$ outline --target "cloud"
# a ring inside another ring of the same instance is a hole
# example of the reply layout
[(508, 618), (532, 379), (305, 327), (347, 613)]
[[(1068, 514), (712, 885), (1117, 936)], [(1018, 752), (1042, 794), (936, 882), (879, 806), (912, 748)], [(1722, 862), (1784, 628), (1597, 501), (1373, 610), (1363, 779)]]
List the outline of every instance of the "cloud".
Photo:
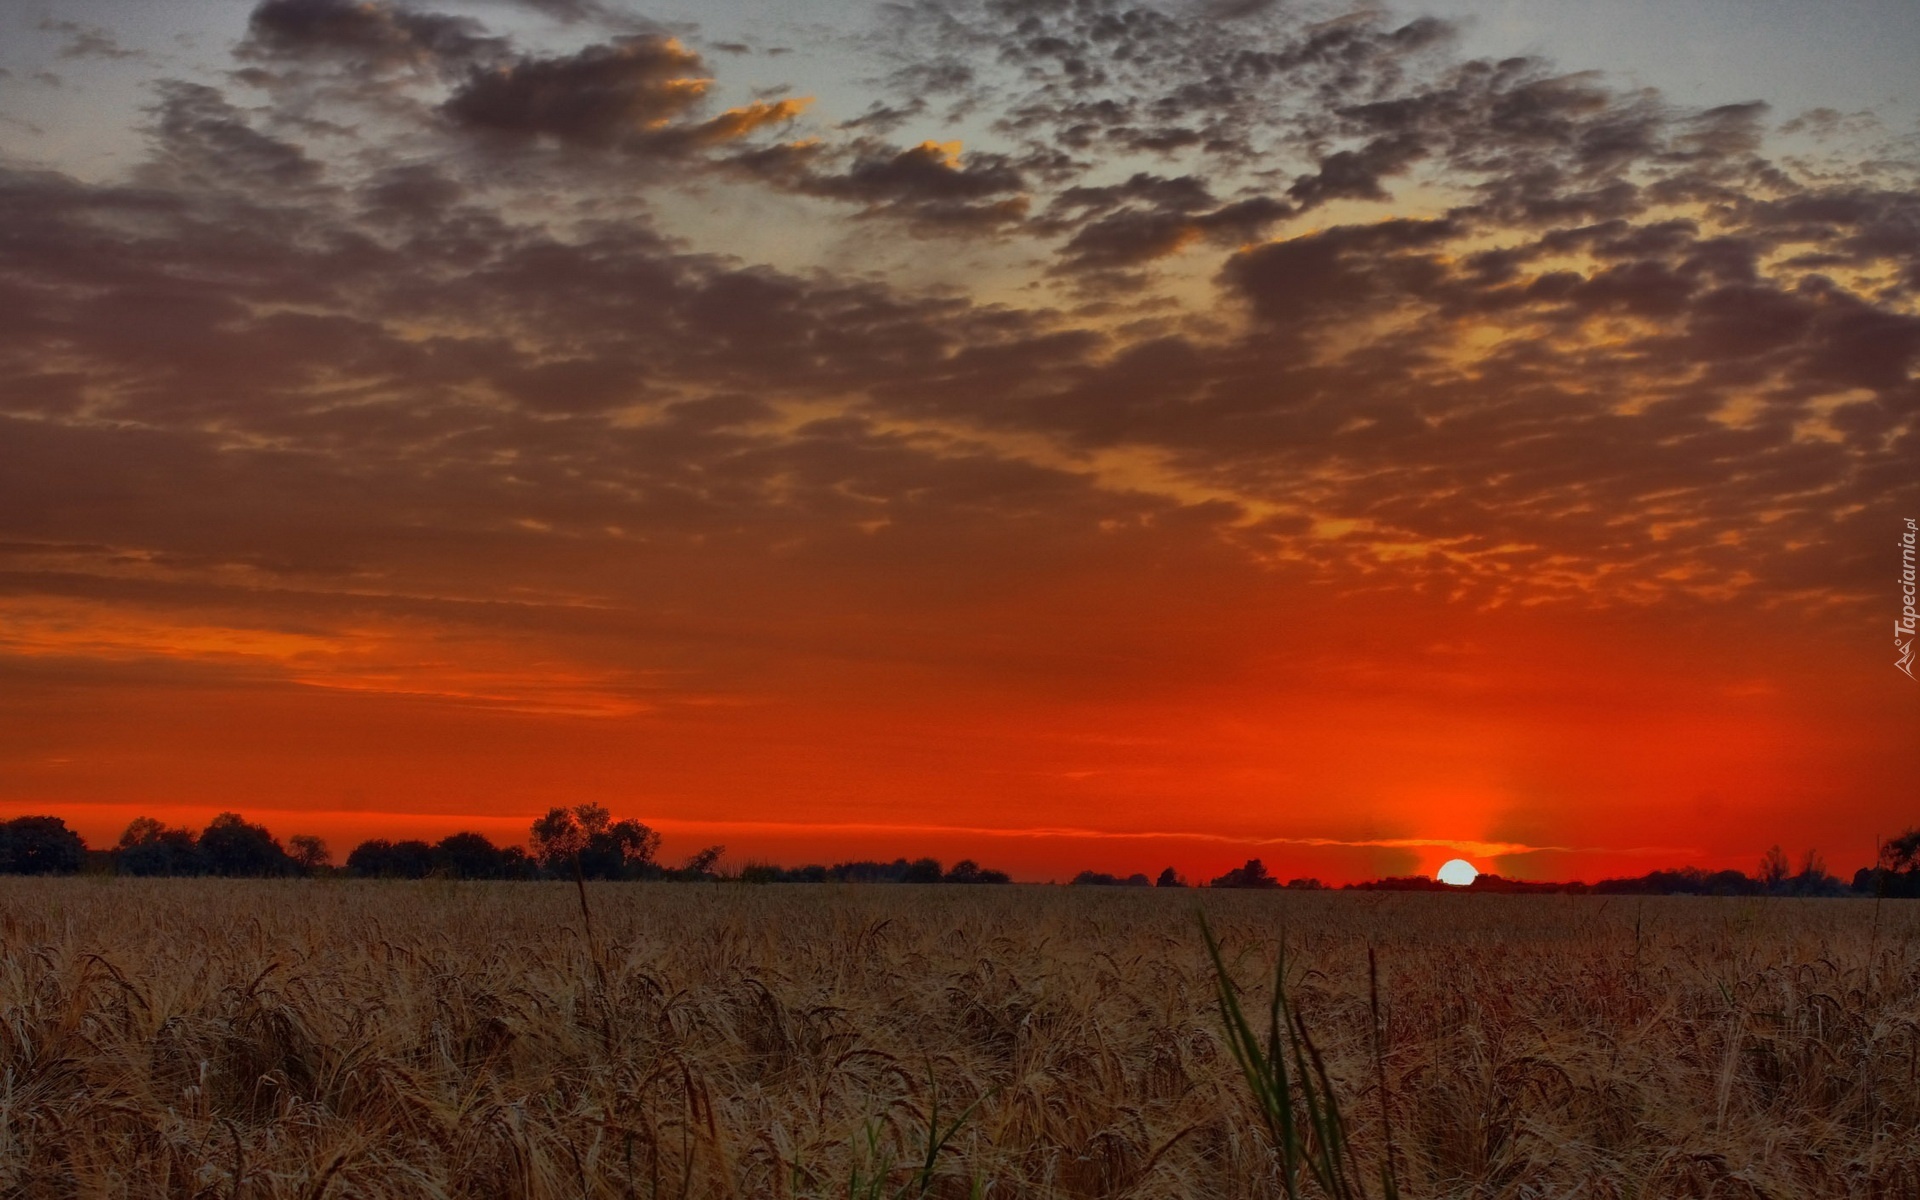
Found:
[(790, 122), (807, 108), (808, 100), (755, 101), (702, 120), (697, 118), (713, 82), (700, 55), (669, 36), (642, 33), (587, 47), (571, 55), (521, 58), (508, 64), (475, 68), (440, 108), (458, 127), (502, 138), (546, 140), (566, 145), (658, 155), (675, 155), (736, 140), (765, 127)]
[(1082, 225), (1062, 248), (1063, 266), (1075, 270), (1099, 270), (1131, 267), (1169, 256), (1203, 238), (1230, 244), (1254, 240), (1295, 211), (1292, 206), (1268, 197), (1256, 197), (1202, 212), (1129, 208), (1101, 216)]
[(44, 17), (36, 25), (37, 30), (64, 34), (66, 40), (59, 53), (60, 60), (71, 60), (93, 58), (113, 61), (145, 58), (143, 52), (124, 48), (109, 30), (86, 23)]
[(917, 224), (961, 229), (994, 227), (1021, 219), (1028, 207), (1022, 174), (1002, 155), (982, 155), (963, 162), (959, 142), (939, 143), (930, 141), (904, 148), (871, 141), (859, 141), (848, 150), (841, 169), (821, 171), (803, 163), (799, 171), (782, 178), (783, 184), (803, 193), (861, 204), (866, 214), (902, 217)]
[[(1768, 161), (1756, 107), (1695, 111), (1538, 62), (1457, 60), (1443, 25), (1362, 17), (1304, 28), (1282, 7), (1248, 11), (1230, 29), (1114, 6), (916, 9), (880, 75), (974, 103), (976, 143), (891, 141), (880, 129), (947, 118), (920, 97), (864, 96), (795, 138), (761, 137), (802, 117), (798, 100), (721, 103), (732, 84), (686, 44), (649, 32), (536, 52), (427, 9), (273, 0), (256, 9), (242, 53), (250, 62), (376, 64), (413, 103), (352, 124), (340, 94), (273, 92), (251, 110), (206, 84), (158, 84), (147, 161), (125, 180), (95, 182), (9, 167), (0, 180), (7, 229), (0, 367), (10, 446), (7, 539), (113, 548), (41, 573), (43, 586), (140, 588), (202, 580), (476, 598), (534, 586), (663, 612), (719, 578), (834, 588), (902, 587), (933, 598), (1046, 588), (1053, 570), (1124, 574), (1130, 561), (1204, 562), (1206, 572), (1274, 572), (1353, 596), (1405, 591), (1445, 605), (1866, 605), (1874, 592), (1865, 530), (1913, 497), (1916, 244), (1913, 192), (1872, 174), (1801, 181)], [(332, 112), (350, 139), (303, 123)]]
[(1461, 231), (1448, 220), (1396, 220), (1368, 226), (1344, 226), (1318, 233), (1272, 242), (1242, 250), (1223, 266), (1222, 281), (1248, 299), (1256, 316), (1270, 322), (1319, 322), (1351, 319), (1358, 311), (1386, 315), (1389, 305), (1433, 291), (1446, 279), (1446, 270), (1434, 253)]
[(1376, 138), (1357, 149), (1336, 151), (1320, 161), (1315, 174), (1299, 176), (1287, 193), (1306, 207), (1338, 199), (1385, 200), (1390, 198), (1382, 182), (1388, 177), (1403, 174), (1410, 166), (1426, 155), (1427, 149), (1416, 136), (1397, 135)]
[(368, 0), (263, 0), (248, 17), (248, 37), (239, 50), (241, 57), (266, 61), (291, 61), (327, 57), (378, 71), (414, 66), (447, 69), (500, 54), (506, 43), (485, 34), (484, 27), (474, 19), (429, 12)]
[(712, 84), (700, 56), (674, 39), (657, 36), (638, 36), (613, 43), (592, 45), (572, 55), (543, 58), (526, 57), (494, 69), (476, 69), (448, 99), (442, 109), (456, 123), (473, 129), (517, 137), (550, 137), (565, 143), (606, 146), (643, 136), (645, 132), (686, 116), (697, 107)]
[(154, 106), (155, 153), (144, 170), (149, 178), (179, 187), (248, 189), (293, 187), (318, 182), (324, 167), (296, 143), (259, 132), (217, 89), (201, 84), (165, 80), (156, 87), (160, 101)]

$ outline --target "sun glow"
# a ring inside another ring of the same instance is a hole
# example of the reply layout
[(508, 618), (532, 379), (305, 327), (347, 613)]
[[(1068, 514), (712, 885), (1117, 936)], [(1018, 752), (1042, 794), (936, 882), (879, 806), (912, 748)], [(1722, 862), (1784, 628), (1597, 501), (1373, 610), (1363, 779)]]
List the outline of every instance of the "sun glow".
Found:
[(1472, 864), (1463, 859), (1456, 858), (1448, 861), (1440, 867), (1436, 873), (1436, 879), (1443, 884), (1462, 887), (1471, 885), (1480, 873)]

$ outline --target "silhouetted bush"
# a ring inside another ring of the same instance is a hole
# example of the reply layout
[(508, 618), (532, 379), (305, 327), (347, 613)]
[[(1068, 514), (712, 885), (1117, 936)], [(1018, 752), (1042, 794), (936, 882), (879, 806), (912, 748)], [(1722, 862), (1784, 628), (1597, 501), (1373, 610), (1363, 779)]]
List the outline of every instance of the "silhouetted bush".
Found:
[(1139, 873), (1126, 877), (1119, 877), (1111, 874), (1087, 870), (1081, 872), (1070, 881), (1070, 886), (1111, 886), (1144, 887), (1151, 886), (1151, 882), (1145, 874)]
[(963, 859), (958, 862), (944, 874), (941, 881), (946, 883), (961, 884), (1002, 884), (1010, 882), (1010, 878), (1005, 872), (983, 868), (972, 859)]
[(664, 872), (667, 878), (682, 881), (708, 881), (720, 879), (717, 864), (726, 851), (724, 845), (714, 845), (702, 849), (689, 857), (680, 868)]
[(436, 861), (434, 848), (423, 840), (411, 839), (394, 842), (384, 839), (372, 839), (360, 844), (348, 855), (346, 866), (351, 874), (363, 877), (417, 879), (425, 878), (434, 873)]
[[(810, 864), (789, 868), (763, 862), (749, 862), (739, 873), (739, 881), (758, 883), (823, 883), (828, 882), (883, 883), (915, 882), (949, 884), (1004, 884), (1012, 881), (1006, 872), (983, 867), (972, 860), (962, 860), (943, 872), (937, 860), (927, 859), (912, 861), (901, 858), (888, 862), (864, 860), (843, 862), (832, 865)], [(673, 877), (686, 878), (684, 872), (674, 872)]]
[(857, 860), (838, 863), (827, 869), (829, 875), (835, 882), (861, 883), (902, 882), (912, 864), (906, 858), (899, 858), (889, 863), (867, 860)]
[(204, 875), (206, 868), (194, 832), (184, 827), (169, 827), (152, 817), (139, 817), (129, 824), (121, 837), (114, 855), (116, 871), (136, 876)]
[(1347, 885), (1346, 890), (1423, 891), (1442, 891), (1465, 890), (1452, 887), (1427, 876), (1406, 876), (1404, 877), (1388, 877)]
[(1260, 858), (1251, 858), (1242, 866), (1231, 870), (1210, 882), (1208, 886), (1214, 888), (1277, 888), (1280, 882), (1271, 876)]
[(943, 874), (941, 862), (933, 858), (922, 858), (911, 862), (901, 879), (903, 883), (938, 883), (942, 881)]
[(737, 878), (739, 882), (753, 884), (768, 884), (785, 882), (786, 872), (776, 864), (751, 861), (742, 867)]
[(358, 845), (347, 857), (346, 868), (351, 875), (374, 878), (440, 878), (478, 880), (539, 878), (542, 873), (538, 865), (524, 849), (518, 846), (498, 847), (482, 834), (461, 830), (431, 845), (421, 840), (405, 840), (396, 843), (385, 839), (371, 839)]

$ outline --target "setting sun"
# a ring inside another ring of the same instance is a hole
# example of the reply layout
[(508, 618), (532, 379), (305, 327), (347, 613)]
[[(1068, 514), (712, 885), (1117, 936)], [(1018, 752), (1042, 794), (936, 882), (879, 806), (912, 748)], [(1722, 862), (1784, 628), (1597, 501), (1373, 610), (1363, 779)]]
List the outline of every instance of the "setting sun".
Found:
[(1465, 860), (1456, 858), (1448, 861), (1441, 866), (1436, 873), (1436, 878), (1439, 882), (1454, 886), (1467, 886), (1472, 884), (1480, 873), (1472, 864)]

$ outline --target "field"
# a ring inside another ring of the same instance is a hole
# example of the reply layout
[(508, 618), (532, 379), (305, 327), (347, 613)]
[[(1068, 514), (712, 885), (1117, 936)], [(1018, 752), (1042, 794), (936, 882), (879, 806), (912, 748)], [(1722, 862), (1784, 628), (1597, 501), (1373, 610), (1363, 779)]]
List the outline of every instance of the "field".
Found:
[[(0, 1194), (11, 1196), (1044, 1197), (1272, 1197), (1285, 1195), (1272, 1144), (1226, 1041), (1197, 910), (1205, 908), (1254, 1022), (1263, 1026), (1276, 942), (1287, 941), (1289, 992), (1327, 1065), (1370, 1196), (1390, 1145), (1401, 1195), (1412, 1197), (1920, 1197), (1920, 903), (902, 886), (590, 885), (591, 935), (572, 885), (0, 878)], [(1367, 947), (1376, 950), (1384, 1036), (1376, 1058)]]

